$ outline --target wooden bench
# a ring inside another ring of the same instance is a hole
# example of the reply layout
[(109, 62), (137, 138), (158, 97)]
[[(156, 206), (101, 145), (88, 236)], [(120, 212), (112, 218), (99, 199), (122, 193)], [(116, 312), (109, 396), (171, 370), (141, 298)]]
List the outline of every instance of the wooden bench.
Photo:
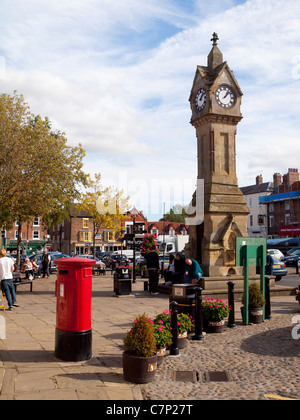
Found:
[(17, 294), (17, 287), (20, 285), (26, 284), (30, 284), (30, 292), (32, 292), (33, 286), (33, 281), (31, 280), (22, 280), (20, 281), (14, 280), (14, 287)]

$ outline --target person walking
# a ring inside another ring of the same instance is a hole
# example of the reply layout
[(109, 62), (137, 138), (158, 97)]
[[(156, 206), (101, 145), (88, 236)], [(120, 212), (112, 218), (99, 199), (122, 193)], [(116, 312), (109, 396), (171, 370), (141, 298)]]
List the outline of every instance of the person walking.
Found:
[(13, 280), (14, 263), (13, 259), (7, 257), (7, 253), (4, 249), (0, 249), (0, 272), (1, 286), (2, 290), (6, 297), (10, 311), (15, 307), (19, 307), (19, 306), (16, 300), (16, 295)]
[(149, 291), (151, 295), (159, 295), (157, 288), (159, 280), (159, 257), (157, 252), (156, 251), (156, 246), (152, 245), (150, 252), (146, 255), (146, 261), (147, 267), (149, 274)]
[(187, 258), (185, 261), (186, 265), (184, 279), (185, 277), (185, 283), (190, 284), (188, 283), (197, 284), (202, 276), (203, 276), (203, 272), (199, 264), (196, 260)]
[(42, 263), (42, 267), (43, 277), (44, 279), (47, 274), (47, 279), (49, 276), (49, 269), (50, 257), (45, 249), (43, 252)]

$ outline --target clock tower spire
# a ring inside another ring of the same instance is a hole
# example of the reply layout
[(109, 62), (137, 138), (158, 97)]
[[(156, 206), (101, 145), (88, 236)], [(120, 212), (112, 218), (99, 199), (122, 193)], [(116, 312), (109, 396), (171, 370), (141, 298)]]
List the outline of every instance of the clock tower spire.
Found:
[(208, 56), (207, 66), (198, 66), (196, 72), (189, 100), (192, 112), (191, 123), (195, 128), (197, 140), (198, 158), (198, 179), (204, 180), (204, 221), (201, 225), (193, 226), (191, 235), (190, 248), (191, 256), (199, 260), (206, 276), (226, 276), (230, 273), (236, 273), (235, 260), (235, 237), (247, 236), (247, 221), (249, 210), (238, 186), (236, 171), (236, 126), (242, 119), (241, 108), (241, 99), (243, 94), (235, 77), (218, 47), (219, 36), (214, 32), (212, 39), (213, 46)]
[(219, 39), (217, 34), (215, 32), (212, 39), (210, 40), (213, 41), (213, 47), (209, 55), (208, 56), (208, 67), (210, 71), (214, 71), (215, 68), (223, 63), (223, 55), (217, 46), (217, 43)]

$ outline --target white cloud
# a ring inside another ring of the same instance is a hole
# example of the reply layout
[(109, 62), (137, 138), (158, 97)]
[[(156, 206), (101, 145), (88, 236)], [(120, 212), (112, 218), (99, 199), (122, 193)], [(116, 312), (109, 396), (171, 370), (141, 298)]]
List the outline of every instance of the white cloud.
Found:
[[(50, 2), (41, 5), (40, 1), (4, 0), (0, 6), (0, 55), (5, 56), (6, 78), (0, 80), (0, 90), (12, 93), (14, 89), (24, 94), (34, 113), (48, 116), (56, 128), (65, 131), (71, 144), (81, 142), (87, 151), (85, 169), (91, 173), (101, 171), (106, 179), (124, 169), (128, 179), (149, 183), (151, 179), (196, 179), (196, 165), (197, 153), (195, 132), (189, 123), (190, 117), (189, 96), (197, 64), (205, 64), (211, 47), (210, 38), (215, 30), (220, 36), (219, 47), (239, 82), (244, 94), (242, 105), (243, 120), (237, 130), (237, 157), (238, 177), (241, 185), (253, 184), (255, 176), (263, 171), (265, 180), (271, 180), (273, 172), (286, 172), (289, 166), (299, 167), (299, 111), (300, 55), (298, 38), (300, 15), (300, 3), (289, 0), (251, 0), (240, 2), (232, 0), (212, 2), (210, 8), (203, 9), (208, 3), (200, 0), (189, 2), (188, 9), (179, 1), (171, 0), (164, 1), (152, 0), (145, 3), (134, 0), (122, 1), (100, 0), (72, 1), (67, 0)], [(192, 188), (186, 188), (185, 200), (189, 199)], [(149, 194), (140, 192), (141, 201)]]

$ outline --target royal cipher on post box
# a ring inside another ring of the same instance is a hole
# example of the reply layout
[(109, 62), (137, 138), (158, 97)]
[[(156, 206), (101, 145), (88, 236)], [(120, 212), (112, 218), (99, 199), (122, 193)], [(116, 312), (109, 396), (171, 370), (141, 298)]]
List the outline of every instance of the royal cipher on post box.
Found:
[(55, 356), (60, 359), (66, 361), (81, 361), (90, 359), (92, 355), (92, 340), (91, 317), (92, 287), (92, 267), (96, 262), (94, 259), (70, 257), (56, 260), (57, 270), (56, 292), (57, 302), (55, 345)]

